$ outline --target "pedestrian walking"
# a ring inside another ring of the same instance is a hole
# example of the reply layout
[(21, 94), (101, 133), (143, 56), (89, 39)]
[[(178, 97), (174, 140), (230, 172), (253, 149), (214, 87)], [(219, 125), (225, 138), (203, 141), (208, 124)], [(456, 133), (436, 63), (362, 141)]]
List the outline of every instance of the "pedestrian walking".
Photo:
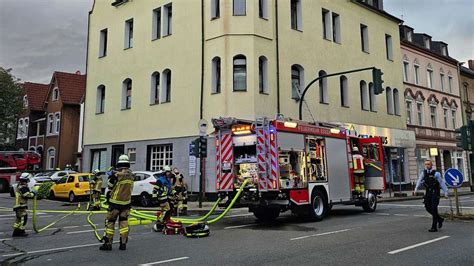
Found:
[(433, 169), (433, 164), (431, 160), (426, 160), (424, 164), (425, 168), (420, 174), (414, 192), (415, 195), (423, 183), (426, 191), (424, 198), (424, 204), (427, 211), (429, 213), (432, 215), (432, 225), (430, 230), (429, 228), (429, 232), (437, 232), (437, 228), (442, 228), (444, 220), (443, 218), (439, 216), (438, 209), (440, 198), (440, 191), (442, 188), (445, 198), (448, 198), (448, 190), (446, 185), (440, 174), (437, 170)]

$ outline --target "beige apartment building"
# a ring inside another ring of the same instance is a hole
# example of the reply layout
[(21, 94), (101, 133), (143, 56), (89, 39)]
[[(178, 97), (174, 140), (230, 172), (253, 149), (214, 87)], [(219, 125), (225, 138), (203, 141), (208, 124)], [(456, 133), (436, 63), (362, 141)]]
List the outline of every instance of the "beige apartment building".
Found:
[[(408, 149), (415, 146), (414, 132), (407, 130), (405, 113), (403, 107), (403, 77), (398, 24), (402, 21), (383, 11), (383, 1), (327, 0), (201, 0), (149, 0), (145, 1), (103, 0), (95, 2), (89, 17), (89, 29), (87, 67), (87, 89), (84, 114), (83, 165), (85, 171), (110, 166), (122, 152), (130, 154), (133, 169), (155, 171), (167, 164), (178, 166), (189, 178), (187, 182), (192, 192), (197, 190), (196, 166), (189, 156), (189, 143), (199, 135), (198, 121), (202, 118), (210, 122), (213, 117), (228, 116), (251, 120), (263, 116), (274, 118), (278, 113), (287, 118), (298, 118), (298, 107), (300, 95), (305, 85), (320, 75), (374, 66), (383, 70), (385, 91), (377, 96), (374, 92), (371, 71), (363, 72), (328, 78), (314, 85), (305, 97), (304, 120), (339, 122), (361, 135), (386, 137), (387, 179), (398, 183), (408, 172), (407, 159)], [(215, 192), (215, 151), (212, 131), (209, 127), (208, 156), (206, 167), (206, 192)]]
[(424, 168), (423, 164), (426, 159), (431, 159), (439, 171), (443, 172), (450, 168), (455, 168), (466, 174), (467, 170), (467, 161), (465, 152), (456, 147), (455, 130), (463, 125), (463, 118), (459, 85), (458, 62), (449, 56), (448, 44), (440, 41), (433, 41), (430, 35), (419, 33), (415, 33), (413, 28), (405, 25), (400, 27), (402, 56), (403, 61), (401, 65), (404, 73), (404, 86), (405, 104), (407, 116), (407, 125), (409, 129), (414, 131), (416, 135), (416, 148), (409, 150), (410, 181), (414, 183), (418, 175)]

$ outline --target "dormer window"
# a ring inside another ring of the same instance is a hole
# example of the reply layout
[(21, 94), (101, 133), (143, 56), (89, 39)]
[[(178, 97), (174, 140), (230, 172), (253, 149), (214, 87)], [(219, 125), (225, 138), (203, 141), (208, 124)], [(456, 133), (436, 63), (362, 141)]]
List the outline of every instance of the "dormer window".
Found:
[(413, 34), (411, 30), (409, 30), (408, 32), (407, 30), (406, 37), (407, 41), (412, 42), (412, 40)]
[(425, 48), (430, 49), (431, 49), (430, 44), (430, 39), (429, 38), (425, 38), (424, 42)]
[(28, 108), (28, 100), (26, 95), (24, 95), (23, 100), (23, 102), (24, 108)]
[(447, 56), (447, 47), (443, 45), (441, 47), (441, 53), (443, 56)]
[(59, 90), (56, 86), (53, 90), (52, 97), (52, 101), (57, 101), (59, 98)]

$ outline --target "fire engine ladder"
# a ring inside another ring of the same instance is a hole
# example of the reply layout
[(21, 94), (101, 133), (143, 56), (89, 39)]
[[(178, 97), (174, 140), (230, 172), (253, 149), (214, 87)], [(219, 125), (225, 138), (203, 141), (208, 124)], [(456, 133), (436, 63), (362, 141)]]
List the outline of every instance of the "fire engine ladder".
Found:
[(263, 189), (266, 190), (267, 186), (266, 182), (268, 182), (268, 168), (269, 162), (268, 164), (269, 153), (268, 149), (269, 145), (267, 136), (269, 132), (270, 128), (269, 121), (266, 117), (261, 117), (256, 119), (255, 130), (256, 128), (257, 142), (257, 151), (258, 171), (258, 175), (259, 189)]
[[(310, 109), (308, 104), (306, 100), (303, 100), (303, 102), (310, 115), (312, 120), (313, 120), (314, 123), (316, 123), (315, 117), (314, 116)], [(302, 96), (302, 94), (299, 88), (299, 86), (296, 90), (296, 91), (298, 94), (299, 100), (301, 100)]]

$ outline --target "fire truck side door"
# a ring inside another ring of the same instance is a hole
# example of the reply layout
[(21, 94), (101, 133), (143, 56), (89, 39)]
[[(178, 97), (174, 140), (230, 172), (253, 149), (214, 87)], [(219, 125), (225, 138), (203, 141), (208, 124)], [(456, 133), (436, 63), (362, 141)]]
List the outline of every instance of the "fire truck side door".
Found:
[(381, 138), (375, 137), (377, 138), (362, 138), (359, 142), (362, 149), (361, 152), (364, 157), (365, 177), (365, 188), (368, 190), (379, 190), (383, 191), (386, 187), (386, 183), (384, 167), (384, 161), (382, 141)]

